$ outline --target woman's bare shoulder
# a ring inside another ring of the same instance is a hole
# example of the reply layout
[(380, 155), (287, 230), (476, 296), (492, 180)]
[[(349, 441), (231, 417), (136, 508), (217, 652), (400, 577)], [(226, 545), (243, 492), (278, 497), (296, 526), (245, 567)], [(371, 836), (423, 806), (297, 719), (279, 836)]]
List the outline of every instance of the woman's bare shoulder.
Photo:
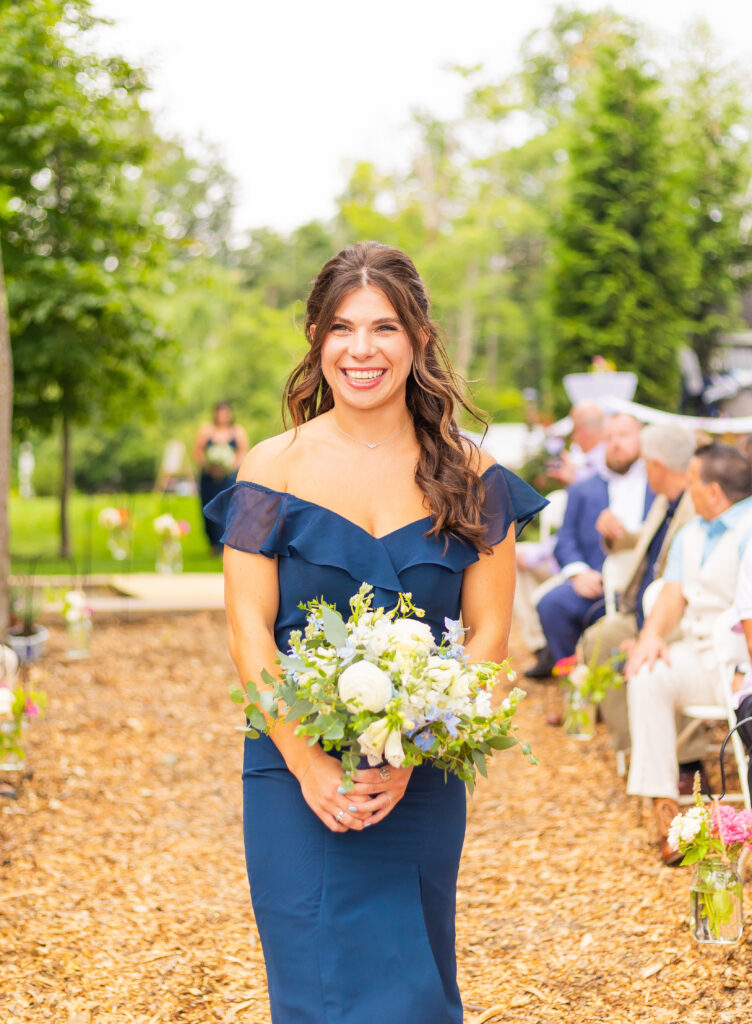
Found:
[(464, 437), (462, 440), (469, 466), (476, 473), (481, 476), (492, 466), (497, 462), (490, 453), (471, 442)]
[(240, 465), (237, 477), (239, 481), (250, 481), (275, 490), (284, 491), (287, 486), (287, 471), (290, 449), (296, 439), (296, 431), (292, 429), (273, 437), (264, 440), (253, 446), (248, 452)]

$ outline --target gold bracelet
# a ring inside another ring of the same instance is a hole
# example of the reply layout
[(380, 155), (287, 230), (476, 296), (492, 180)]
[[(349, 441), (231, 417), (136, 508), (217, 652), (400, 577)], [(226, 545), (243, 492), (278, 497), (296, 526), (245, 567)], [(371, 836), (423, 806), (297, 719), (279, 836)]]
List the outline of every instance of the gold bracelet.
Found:
[(318, 754), (311, 759), (309, 761), (304, 771), (298, 780), (301, 785), (303, 780), (303, 779), (313, 763), (320, 757), (324, 755), (325, 751), (320, 750)]

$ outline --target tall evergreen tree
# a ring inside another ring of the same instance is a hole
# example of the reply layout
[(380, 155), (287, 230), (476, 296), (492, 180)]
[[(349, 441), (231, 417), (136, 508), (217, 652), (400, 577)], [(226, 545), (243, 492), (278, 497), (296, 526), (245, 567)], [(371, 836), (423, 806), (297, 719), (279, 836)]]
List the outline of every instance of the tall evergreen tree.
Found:
[(586, 370), (596, 354), (612, 360), (620, 370), (633, 370), (639, 378), (638, 397), (658, 407), (674, 407), (678, 386), (677, 352), (686, 331), (689, 293), (697, 278), (697, 260), (687, 244), (686, 230), (681, 215), (681, 191), (672, 172), (672, 156), (666, 140), (665, 100), (661, 98), (658, 79), (647, 69), (632, 40), (624, 39), (621, 45), (602, 46), (596, 51), (588, 80), (575, 105), (569, 149), (569, 173), (562, 210), (553, 225), (553, 263), (550, 283), (553, 319), (557, 343), (553, 363), (555, 384), (568, 372)]
[(91, 24), (88, 0), (25, 0), (0, 7), (0, 185), (10, 196), (0, 220), (4, 231), (3, 243), (13, 346), (15, 394), (14, 420), (17, 430), (60, 431), (62, 443), (61, 555), (71, 555), (66, 505), (73, 478), (71, 436), (73, 427), (101, 411), (112, 423), (132, 415), (135, 402), (144, 407), (158, 377), (164, 339), (149, 312), (145, 294), (155, 286), (154, 271), (160, 266), (164, 235), (140, 172), (155, 137), (139, 98), (145, 86), (142, 74), (118, 58), (108, 59), (85, 50), (85, 31)]

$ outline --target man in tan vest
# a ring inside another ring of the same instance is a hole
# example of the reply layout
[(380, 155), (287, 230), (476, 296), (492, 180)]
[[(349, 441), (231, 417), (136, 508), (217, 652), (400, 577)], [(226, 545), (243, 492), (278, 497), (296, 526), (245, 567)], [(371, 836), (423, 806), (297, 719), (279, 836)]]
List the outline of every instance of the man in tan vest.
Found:
[[(643, 427), (640, 437), (641, 454), (644, 461), (649, 484), (656, 496), (636, 537), (623, 531), (605, 544), (610, 554), (627, 550), (629, 562), (624, 571), (625, 586), (618, 598), (618, 611), (607, 615), (585, 631), (582, 640), (583, 660), (588, 664), (601, 664), (637, 637), (643, 622), (642, 599), (648, 584), (663, 575), (670, 545), (676, 533), (694, 517), (695, 511), (687, 486), (687, 470), (696, 448), (694, 434), (679, 424), (671, 422)], [(626, 751), (630, 745), (626, 695), (626, 687), (609, 692), (599, 708), (609, 731), (614, 749)], [(705, 747), (704, 738), (694, 738), (680, 752), (680, 762), (693, 762), (701, 757)]]
[[(664, 863), (677, 863), (677, 855), (665, 841), (669, 823), (678, 811), (678, 768), (676, 750), (675, 712), (688, 704), (717, 703), (723, 699), (714, 687), (720, 671), (711, 640), (716, 617), (733, 604), (741, 558), (752, 533), (752, 462), (732, 445), (714, 442), (697, 450), (688, 470), (688, 488), (698, 514), (675, 537), (669, 553), (664, 586), (627, 659), (628, 703), (632, 748), (627, 790), (629, 794), (653, 797)], [(681, 639), (667, 642), (678, 628)]]

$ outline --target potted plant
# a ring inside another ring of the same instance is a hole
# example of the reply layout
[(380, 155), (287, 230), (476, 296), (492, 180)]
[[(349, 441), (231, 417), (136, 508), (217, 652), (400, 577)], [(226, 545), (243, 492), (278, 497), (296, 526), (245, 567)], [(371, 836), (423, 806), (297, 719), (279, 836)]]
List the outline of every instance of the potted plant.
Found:
[(7, 636), (7, 644), (15, 653), (21, 663), (30, 663), (41, 659), (49, 635), (47, 629), (36, 621), (42, 610), (42, 596), (35, 586), (32, 575), (27, 575), (20, 586), (11, 590), (11, 622)]

